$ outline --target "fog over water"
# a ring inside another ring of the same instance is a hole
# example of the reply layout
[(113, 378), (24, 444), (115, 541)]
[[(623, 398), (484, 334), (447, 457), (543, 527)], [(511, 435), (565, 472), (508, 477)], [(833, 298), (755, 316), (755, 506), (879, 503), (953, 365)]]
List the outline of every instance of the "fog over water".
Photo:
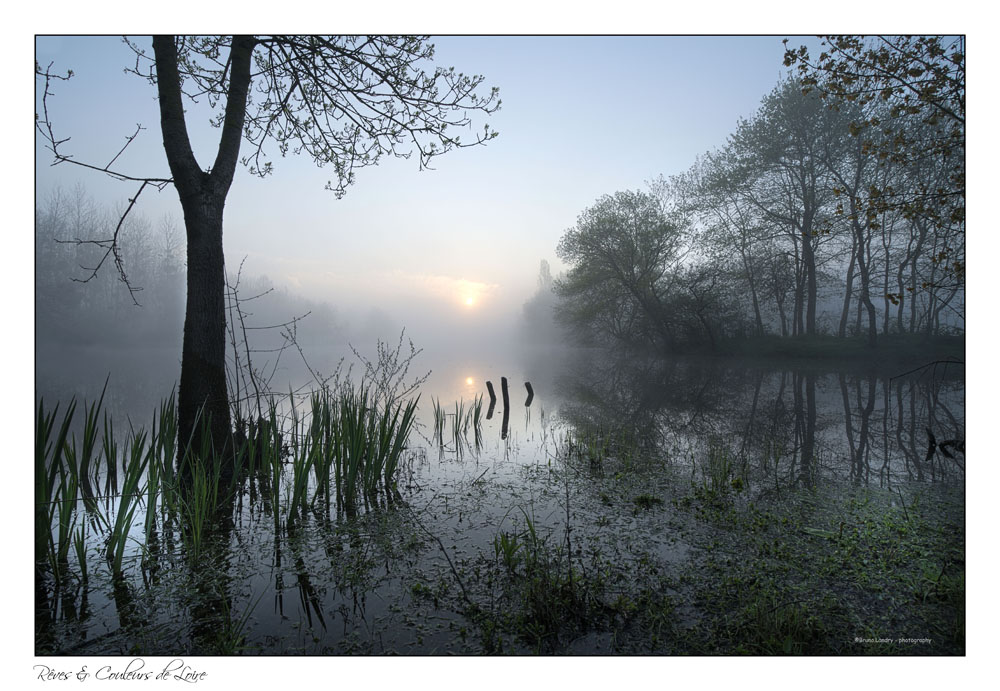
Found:
[[(436, 63), (485, 77), (484, 86), (500, 86), (504, 106), (494, 116), (473, 118), (475, 129), (487, 123), (501, 134), (486, 146), (451, 152), (427, 171), (419, 171), (415, 160), (384, 159), (379, 166), (362, 170), (343, 200), (322, 189), (332, 174), (301, 155), (275, 159), (275, 173), (262, 181), (240, 168), (227, 203), (224, 239), (229, 273), (243, 264), (246, 277), (268, 277), (274, 286), (311, 303), (270, 309), (267, 316), (284, 322), (323, 302), (330, 306), (330, 315), (313, 314), (301, 329), (323, 332), (322, 341), (306, 350), (318, 363), (339, 357), (349, 344), (372, 349), (377, 338), (394, 341), (403, 327), (426, 358), (448, 361), (460, 352), (508, 351), (516, 336), (523, 303), (535, 293), (539, 262), (545, 258), (557, 275), (562, 269), (554, 250), (563, 231), (598, 197), (685, 169), (698, 154), (722, 142), (739, 117), (749, 115), (781, 73), (782, 44), (778, 37), (551, 38), (459, 36), (435, 38)], [(144, 128), (117, 162), (131, 175), (165, 175), (166, 169), (153, 86), (121, 69), (135, 63), (135, 54), (117, 37), (38, 37), (35, 59), (61, 73), (73, 69), (74, 78), (57, 84), (48, 107), (57, 136), (72, 138), (63, 146), (78, 160), (109, 160), (139, 123)], [(144, 279), (126, 256), (125, 267), (143, 292), (137, 297), (144, 307), (132, 309), (110, 263), (101, 268), (118, 307), (108, 328), (73, 339), (87, 348), (73, 354), (68, 339), (53, 339), (48, 324), (61, 318), (38, 303), (39, 393), (55, 393), (47, 383), (79, 358), (87, 379), (101, 381), (114, 361), (126, 365), (138, 356), (116, 357), (116, 350), (151, 346), (147, 375), (160, 386), (175, 379), (183, 311), (178, 282), (160, 284)], [(69, 164), (50, 167), (44, 140), (36, 138), (36, 209), (44, 209), (54, 194), (73, 199), (81, 188), (101, 214), (100, 232), (68, 226), (64, 237), (104, 238), (136, 187)], [(133, 212), (156, 238), (162, 226), (173, 228), (169, 254), (183, 262), (184, 225), (174, 189), (144, 190)], [(204, 166), (214, 157), (218, 131), (207, 124), (210, 113), (204, 103), (190, 104), (189, 127), (196, 156)], [(50, 284), (60, 290), (83, 290), (81, 300), (93, 303), (94, 286), (71, 285), (68, 278), (86, 275), (71, 259), (52, 268)], [(694, 52), (707, 51), (717, 56), (703, 67), (713, 78), (663, 68)], [(607, 127), (627, 127), (631, 135), (612, 147), (580, 146)], [(148, 345), (138, 337), (124, 345), (114, 330), (132, 334), (142, 322), (163, 326)], [(586, 85), (589, 102), (632, 103), (629, 109), (579, 109), (577, 91)], [(684, 109), (666, 108), (670, 93), (696, 94)], [(646, 79), (659, 85), (639, 102), (627, 96)], [(36, 223), (36, 249), (54, 236)], [(36, 257), (36, 276), (48, 272), (44, 257)], [(664, 117), (672, 130), (684, 136), (664, 136)], [(149, 52), (149, 38), (138, 38), (136, 46)], [(35, 107), (42, 110), (40, 84)], [(115, 108), (104, 106), (113, 93)]]

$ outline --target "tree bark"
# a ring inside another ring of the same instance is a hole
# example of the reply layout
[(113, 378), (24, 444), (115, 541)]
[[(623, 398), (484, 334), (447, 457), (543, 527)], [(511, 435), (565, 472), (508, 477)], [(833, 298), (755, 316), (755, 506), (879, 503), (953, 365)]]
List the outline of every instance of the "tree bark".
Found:
[(877, 318), (875, 308), (870, 298), (870, 274), (866, 254), (867, 245), (865, 235), (865, 230), (858, 218), (858, 210), (854, 196), (850, 196), (851, 220), (856, 240), (856, 250), (857, 264), (861, 285), (861, 293), (859, 299), (860, 304), (864, 306), (868, 317), (868, 328), (867, 343), (868, 347), (875, 348), (877, 341)]
[(841, 316), (838, 329), (838, 338), (846, 338), (847, 321), (850, 313), (851, 299), (853, 296), (853, 285), (856, 259), (857, 255), (856, 249), (857, 237), (852, 234), (852, 246), (845, 284), (845, 290)]
[(232, 468), (231, 422), (226, 381), (225, 342), (225, 265), (223, 249), (223, 210), (236, 168), (245, 115), (254, 38), (234, 36), (231, 47), (228, 97), (217, 156), (210, 172), (202, 170), (194, 156), (185, 123), (176, 39), (171, 36), (155, 36), (153, 43), (164, 149), (183, 210), (187, 240), (187, 290), (180, 384), (178, 396), (179, 461), (189, 446), (194, 453), (208, 447), (222, 464), (223, 476)]
[(816, 334), (817, 296), (817, 280), (815, 254), (812, 245), (811, 228), (803, 233), (803, 251), (802, 256), (807, 279), (806, 298), (805, 333), (811, 336)]

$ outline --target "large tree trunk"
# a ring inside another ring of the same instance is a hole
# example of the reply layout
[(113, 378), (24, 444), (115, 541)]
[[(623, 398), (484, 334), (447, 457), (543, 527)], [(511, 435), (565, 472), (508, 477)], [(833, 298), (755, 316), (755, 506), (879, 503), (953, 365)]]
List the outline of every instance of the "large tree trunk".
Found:
[(225, 367), (225, 267), (223, 249), (223, 210), (237, 164), (250, 80), (251, 55), (255, 44), (253, 37), (235, 36), (231, 44), (228, 95), (217, 155), (210, 173), (201, 169), (192, 151), (184, 117), (176, 39), (171, 36), (155, 36), (153, 42), (164, 149), (183, 209), (187, 239), (187, 297), (178, 406), (179, 458), (188, 446), (196, 452), (209, 447), (222, 465), (222, 476), (228, 476), (232, 468), (231, 426)]
[(224, 296), (225, 286), (221, 200), (209, 190), (201, 194), (182, 196), (187, 237), (187, 295), (183, 342), (181, 377), (178, 395), (178, 417), (180, 440), (183, 446), (190, 439), (196, 452), (203, 442), (201, 436), (203, 420), (211, 434), (211, 447), (216, 454), (225, 459), (232, 431), (225, 371), (225, 326), (226, 322)]

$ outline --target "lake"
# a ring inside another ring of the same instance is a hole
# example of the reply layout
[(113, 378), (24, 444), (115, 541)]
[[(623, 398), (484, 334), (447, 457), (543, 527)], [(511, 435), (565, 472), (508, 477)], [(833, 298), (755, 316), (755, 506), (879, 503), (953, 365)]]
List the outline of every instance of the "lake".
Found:
[[(68, 520), (85, 538), (57, 587), (46, 574), (36, 588), (36, 654), (44, 654), (583, 654), (963, 654), (965, 649), (965, 390), (963, 365), (951, 364), (872, 371), (808, 363), (793, 367), (710, 358), (663, 360), (584, 350), (557, 353), (541, 350), (505, 358), (424, 354), (413, 366), (414, 373), (433, 371), (420, 388), (419, 406), (394, 487), (350, 509), (320, 500), (312, 475), (302, 516), (292, 524), (280, 518), (269, 496), (286, 503), (295, 492), (288, 469), (277, 493), (249, 476), (227, 514), (196, 551), (179, 522), (144, 524), (148, 499), (139, 500), (118, 577), (104, 556), (107, 529), (81, 505)], [(500, 377), (509, 382), (509, 406), (504, 406)], [(499, 398), (491, 412), (487, 380)], [(105, 512), (113, 523), (116, 501), (111, 500)]]

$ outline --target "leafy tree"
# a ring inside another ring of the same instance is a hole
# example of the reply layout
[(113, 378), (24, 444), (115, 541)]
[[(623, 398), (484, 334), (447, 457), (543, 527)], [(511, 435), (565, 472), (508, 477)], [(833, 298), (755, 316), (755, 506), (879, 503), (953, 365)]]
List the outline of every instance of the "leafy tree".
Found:
[(794, 334), (816, 334), (819, 263), (817, 252), (829, 233), (828, 214), (832, 191), (828, 173), (823, 162), (827, 149), (840, 135), (831, 116), (817, 98), (803, 95), (798, 82), (788, 79), (763, 99), (761, 108), (751, 120), (741, 122), (728, 143), (736, 184), (741, 185), (741, 198), (760, 212), (766, 223), (783, 231), (794, 257), (797, 281), (794, 312)]
[[(872, 237), (879, 224), (873, 216), (865, 220), (863, 208), (872, 198), (874, 160), (865, 154), (863, 142), (857, 138), (847, 141), (839, 138), (828, 142), (823, 155), (823, 161), (831, 178), (833, 193), (839, 199), (835, 213), (845, 217), (849, 225), (852, 249), (848, 269), (847, 286), (839, 331), (840, 336), (844, 335), (848, 305), (851, 297), (853, 276), (855, 268), (860, 281), (859, 309), (864, 306), (868, 319), (867, 339), (869, 346), (874, 347), (877, 341), (877, 323), (876, 310), (871, 298), (871, 282), (870, 249)], [(838, 132), (844, 132), (844, 121), (834, 123)], [(849, 110), (841, 115), (850, 115)]]
[(733, 178), (734, 167), (730, 149), (701, 156), (688, 172), (672, 179), (671, 187), (679, 193), (683, 210), (698, 224), (697, 245), (703, 261), (718, 267), (726, 267), (730, 277), (749, 298), (754, 318), (753, 333), (759, 337), (765, 334), (762, 291), (766, 283), (766, 258), (777, 251), (772, 231), (757, 207), (744, 198), (742, 181)]
[(786, 45), (784, 64), (796, 68), (804, 91), (815, 90), (834, 108), (853, 103), (856, 114), (850, 126), (850, 134), (861, 139), (864, 152), (878, 161), (913, 167), (932, 162), (946, 174), (933, 185), (921, 180), (907, 187), (888, 183), (874, 186), (864, 208), (869, 221), (890, 209), (900, 209), (907, 218), (919, 217), (939, 228), (958, 230), (935, 258), (953, 280), (964, 284), (965, 162), (965, 37), (921, 36), (823, 36), (821, 54), (813, 59), (805, 45), (793, 50)]
[[(469, 112), (493, 113), (501, 106), (496, 88), (482, 96), (477, 91), (484, 79), (437, 67), (425, 72), (435, 52), (424, 36), (154, 36), (151, 56), (135, 42), (128, 41), (137, 56), (134, 71), (157, 87), (163, 143), (171, 174), (170, 179), (134, 177), (108, 166), (87, 166), (121, 179), (142, 183), (124, 217), (147, 186), (175, 186), (183, 209), (187, 241), (187, 294), (178, 411), (180, 439), (200, 442), (194, 424), (201, 410), (211, 421), (212, 446), (223, 458), (232, 432), (225, 371), (225, 272), (223, 252), (223, 210), (237, 167), (242, 162), (254, 175), (265, 176), (273, 172), (267, 144), (275, 145), (280, 154), (305, 153), (319, 165), (332, 165), (337, 180), (326, 185), (339, 196), (345, 192), (358, 168), (378, 163), (384, 156), (409, 157), (416, 151), (420, 168), (451, 149), (485, 143), (497, 134), (487, 127), (470, 141), (462, 141), (454, 131), (470, 125)], [(218, 149), (210, 167), (196, 160), (190, 143), (184, 109), (185, 99), (203, 99), (218, 112), (212, 123), (220, 130)], [(50, 122), (47, 101), (50, 79), (67, 79), (37, 65), (36, 74), (45, 79), (43, 114), (37, 118), (38, 128), (58, 162), (81, 163), (65, 154)], [(118, 230), (102, 246), (117, 259)], [(249, 144), (249, 152), (240, 157), (242, 140)]]
[(665, 345), (673, 344), (675, 338), (666, 304), (675, 269), (683, 256), (685, 229), (677, 219), (668, 219), (659, 200), (653, 195), (640, 192), (620, 192), (602, 198), (579, 216), (576, 226), (565, 233), (557, 248), (557, 253), (571, 268), (565, 277), (556, 282), (557, 292), (564, 300), (563, 319), (579, 324), (601, 321), (605, 333), (621, 339), (635, 338), (637, 334)]

